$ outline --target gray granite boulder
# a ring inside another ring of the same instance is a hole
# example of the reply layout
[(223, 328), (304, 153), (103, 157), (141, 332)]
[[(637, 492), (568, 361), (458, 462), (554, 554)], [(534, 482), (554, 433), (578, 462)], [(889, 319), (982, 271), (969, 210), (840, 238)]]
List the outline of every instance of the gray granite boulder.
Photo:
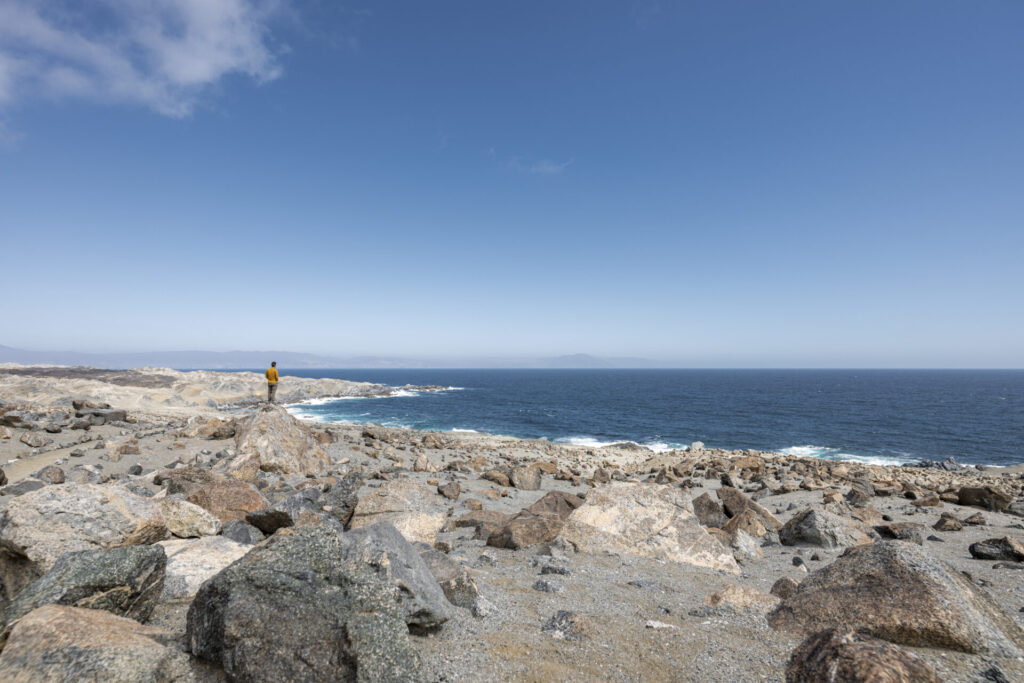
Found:
[(221, 664), (230, 679), (243, 681), (340, 680), (420, 681), (426, 678), (418, 655), (410, 642), (401, 588), (379, 577), (378, 570), (361, 559), (347, 557), (348, 551), (360, 547), (383, 563), (388, 554), (370, 543), (360, 546), (323, 524), (283, 530), (203, 584), (187, 612), (187, 640), (193, 655)]
[(847, 549), (834, 563), (810, 574), (768, 617), (769, 624), (777, 630), (804, 635), (832, 627), (860, 632), (895, 643), (1009, 657), (1020, 657), (1024, 642), (1024, 632), (981, 590), (959, 572), (931, 556), (917, 545), (900, 541), (883, 541)]

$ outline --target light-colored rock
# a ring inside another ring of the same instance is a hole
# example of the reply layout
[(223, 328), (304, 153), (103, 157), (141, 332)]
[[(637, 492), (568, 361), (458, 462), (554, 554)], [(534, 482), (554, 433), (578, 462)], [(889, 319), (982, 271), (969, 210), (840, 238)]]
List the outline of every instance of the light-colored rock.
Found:
[(10, 501), (0, 515), (0, 578), (7, 600), (52, 567), (61, 554), (68, 551), (107, 549), (128, 545), (153, 543), (166, 537), (167, 531), (157, 502), (131, 493), (119, 487), (107, 487), (89, 484), (62, 484), (49, 486), (27, 493)]
[(444, 498), (425, 485), (406, 479), (397, 479), (388, 482), (379, 489), (369, 492), (359, 499), (350, 523), (350, 528), (354, 529), (371, 525), (381, 521), (389, 522), (410, 542), (422, 542), (432, 546), (447, 517), (447, 508)]
[(209, 536), (196, 539), (183, 539), (162, 541), (158, 544), (164, 548), (167, 558), (163, 588), (160, 598), (160, 602), (189, 601), (194, 597), (202, 583), (251, 550), (252, 546), (240, 544), (222, 536)]
[(559, 537), (581, 552), (594, 553), (607, 552), (646, 556), (738, 574), (739, 570), (731, 552), (706, 532), (695, 516), (690, 497), (684, 491), (666, 485), (613, 482), (590, 491), (583, 505), (569, 515)]
[(224, 680), (215, 670), (175, 647), (173, 633), (103, 611), (47, 604), (24, 616), (13, 629), (0, 659), (0, 679), (8, 683), (27, 683), (37, 681), (100, 681), (112, 683), (134, 683), (138, 681), (180, 682)]
[(269, 472), (310, 474), (319, 475), (328, 468), (330, 462), (315, 438), (311, 430), (291, 415), (281, 406), (269, 404), (260, 406), (252, 416), (239, 421), (235, 437), (236, 449), (239, 454), (236, 465), (241, 468), (251, 461), (257, 461), (259, 469)]
[(161, 512), (165, 525), (170, 533), (180, 538), (197, 538), (201, 536), (210, 536), (218, 534), (221, 529), (221, 522), (206, 510), (194, 504), (185, 501), (173, 499), (164, 499), (160, 501)]

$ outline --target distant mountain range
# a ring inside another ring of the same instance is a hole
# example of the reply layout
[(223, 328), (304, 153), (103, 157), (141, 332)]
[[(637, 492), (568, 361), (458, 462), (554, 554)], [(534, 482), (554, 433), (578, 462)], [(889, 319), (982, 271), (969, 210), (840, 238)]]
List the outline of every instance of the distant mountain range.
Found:
[(117, 369), (149, 366), (168, 367), (178, 369), (221, 369), (264, 368), (274, 359), (283, 368), (335, 368), (356, 369), (379, 368), (510, 368), (555, 369), (645, 368), (664, 367), (661, 363), (640, 358), (624, 357), (598, 357), (585, 354), (575, 354), (552, 357), (468, 357), (433, 358), (354, 356), (330, 356), (282, 351), (165, 351), (118, 353), (90, 353), (70, 351), (31, 351), (0, 345), (0, 363), (75, 365)]

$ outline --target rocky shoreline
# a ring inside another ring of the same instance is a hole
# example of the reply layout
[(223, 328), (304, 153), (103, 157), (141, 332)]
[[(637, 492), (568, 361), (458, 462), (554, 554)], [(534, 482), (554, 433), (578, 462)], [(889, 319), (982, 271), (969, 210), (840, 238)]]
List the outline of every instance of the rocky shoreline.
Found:
[[(254, 373), (177, 373), (161, 370), (20, 373), (0, 368), (0, 568), (0, 607), (4, 608), (0, 680), (61, 679), (71, 675), (99, 680), (714, 680), (1024, 681), (1024, 476), (1018, 469), (890, 467), (700, 447), (658, 454), (630, 443), (595, 449), (480, 434), (431, 432), (303, 422), (279, 406), (247, 404), (264, 386)], [(292, 401), (375, 389), (336, 380), (311, 380), (284, 397)]]

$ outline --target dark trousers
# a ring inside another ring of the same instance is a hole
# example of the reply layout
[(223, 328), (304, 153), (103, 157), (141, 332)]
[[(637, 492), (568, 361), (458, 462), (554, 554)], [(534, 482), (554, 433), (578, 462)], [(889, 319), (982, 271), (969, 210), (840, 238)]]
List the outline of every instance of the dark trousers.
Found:
[(273, 403), (276, 395), (278, 384), (276, 383), (268, 383), (268, 397), (267, 399), (269, 403)]

